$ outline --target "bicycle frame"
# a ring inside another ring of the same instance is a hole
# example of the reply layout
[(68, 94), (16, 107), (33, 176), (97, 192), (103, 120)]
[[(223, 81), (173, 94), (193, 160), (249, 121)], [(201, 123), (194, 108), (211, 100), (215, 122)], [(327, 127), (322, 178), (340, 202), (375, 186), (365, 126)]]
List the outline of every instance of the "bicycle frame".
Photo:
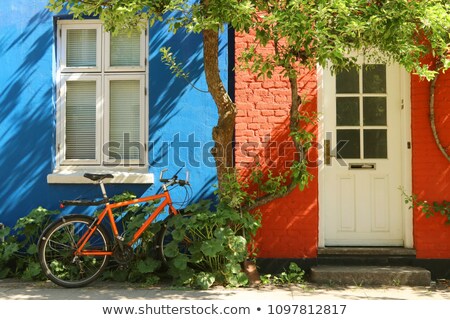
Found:
[(173, 206), (169, 191), (166, 188), (163, 193), (127, 201), (124, 201), (112, 204), (106, 203), (105, 208), (100, 214), (91, 227), (90, 225), (89, 231), (84, 234), (77, 243), (77, 249), (74, 253), (75, 256), (103, 256), (107, 255), (111, 256), (113, 253), (112, 251), (92, 250), (83, 250), (84, 247), (97, 228), (106, 216), (108, 216), (113, 234), (114, 238), (120, 241), (122, 240), (118, 232), (118, 229), (113, 214), (112, 210), (121, 207), (125, 207), (129, 205), (151, 201), (153, 200), (164, 199), (150, 216), (146, 219), (142, 225), (133, 235), (132, 239), (126, 244), (131, 247), (140, 237), (147, 228), (163, 210), (168, 205), (171, 214), (176, 215), (178, 212)]

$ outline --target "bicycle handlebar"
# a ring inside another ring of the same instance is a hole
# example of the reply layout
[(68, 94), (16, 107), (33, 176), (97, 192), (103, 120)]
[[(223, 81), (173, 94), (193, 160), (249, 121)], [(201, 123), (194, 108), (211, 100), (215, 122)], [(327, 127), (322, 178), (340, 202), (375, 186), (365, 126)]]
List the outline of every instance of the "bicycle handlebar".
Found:
[(167, 169), (168, 168), (161, 170), (160, 175), (160, 182), (166, 184), (166, 186), (168, 186), (176, 184), (181, 185), (179, 186), (189, 185), (189, 173), (187, 170), (186, 174), (186, 178), (184, 180), (178, 179), (178, 178), (177, 174), (181, 171), (181, 167), (170, 179), (164, 178), (163, 177), (165, 171), (166, 173)]

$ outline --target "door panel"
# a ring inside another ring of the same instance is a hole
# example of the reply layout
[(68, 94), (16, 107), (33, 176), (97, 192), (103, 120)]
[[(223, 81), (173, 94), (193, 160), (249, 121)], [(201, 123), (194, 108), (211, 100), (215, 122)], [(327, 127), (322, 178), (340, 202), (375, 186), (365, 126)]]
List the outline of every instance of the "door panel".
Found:
[(403, 237), (401, 196), (398, 188), (401, 184), (401, 121), (400, 68), (395, 65), (378, 64), (362, 64), (361, 69), (353, 69), (332, 75), (329, 70), (324, 70), (323, 79), (323, 98), (322, 102), (323, 126), (324, 146), (329, 146), (328, 154), (330, 159), (322, 168), (321, 191), (325, 193), (321, 198), (321, 211), (325, 220), (325, 245), (361, 245), (368, 246), (391, 245), (396, 246), (403, 245)]

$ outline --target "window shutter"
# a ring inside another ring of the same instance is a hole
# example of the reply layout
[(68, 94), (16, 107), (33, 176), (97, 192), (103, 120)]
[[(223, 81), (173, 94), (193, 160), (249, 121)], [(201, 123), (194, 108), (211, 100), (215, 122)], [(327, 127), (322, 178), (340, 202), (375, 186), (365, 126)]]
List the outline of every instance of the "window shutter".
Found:
[(109, 156), (112, 158), (117, 158), (117, 153), (120, 154), (120, 160), (140, 160), (141, 142), (140, 134), (141, 130), (140, 125), (141, 95), (140, 80), (110, 80), (110, 115), (109, 132), (110, 142), (118, 143), (118, 148), (114, 148)]
[(66, 114), (65, 118), (66, 122), (66, 160), (89, 159), (96, 159), (96, 81), (66, 81)]
[(111, 36), (110, 49), (110, 67), (135, 66), (140, 66), (141, 48), (141, 40), (140, 42), (141, 33), (138, 31), (134, 31), (131, 33), (125, 32), (114, 35)]
[(67, 32), (66, 57), (66, 67), (96, 67), (97, 45), (97, 29), (68, 29)]

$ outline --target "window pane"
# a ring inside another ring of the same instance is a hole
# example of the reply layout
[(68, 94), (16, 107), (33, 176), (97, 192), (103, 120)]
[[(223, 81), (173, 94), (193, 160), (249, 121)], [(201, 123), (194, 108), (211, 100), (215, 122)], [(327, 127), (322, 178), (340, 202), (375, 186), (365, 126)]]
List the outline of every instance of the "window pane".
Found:
[(139, 160), (142, 146), (140, 139), (140, 80), (115, 80), (110, 82), (110, 142), (115, 142), (111, 145), (109, 157), (118, 160), (131, 160), (129, 159)]
[(337, 73), (336, 76), (336, 93), (359, 93), (359, 73), (357, 69), (355, 68), (350, 68), (352, 69), (342, 71)]
[(378, 129), (376, 130), (364, 130), (364, 158), (368, 158), (387, 159), (387, 129)]
[(359, 103), (359, 97), (336, 97), (336, 126), (352, 125), (357, 126), (360, 124), (359, 110), (360, 112)]
[(387, 121), (386, 108), (387, 108), (386, 97), (363, 97), (363, 113), (364, 125), (386, 125)]
[(111, 35), (110, 61), (110, 65), (115, 67), (122, 66), (140, 66), (140, 32), (135, 31), (130, 34), (128, 32), (120, 33), (117, 35)]
[(360, 130), (348, 129), (338, 129), (337, 132), (337, 158), (356, 159), (360, 159)]
[(386, 93), (386, 65), (382, 64), (375, 64), (371, 65), (365, 65), (363, 68), (363, 93)]
[(96, 66), (96, 61), (97, 33), (96, 29), (67, 29), (66, 67), (91, 67)]
[(66, 86), (67, 93), (66, 98), (66, 159), (95, 159), (96, 151), (96, 81), (67, 81)]

